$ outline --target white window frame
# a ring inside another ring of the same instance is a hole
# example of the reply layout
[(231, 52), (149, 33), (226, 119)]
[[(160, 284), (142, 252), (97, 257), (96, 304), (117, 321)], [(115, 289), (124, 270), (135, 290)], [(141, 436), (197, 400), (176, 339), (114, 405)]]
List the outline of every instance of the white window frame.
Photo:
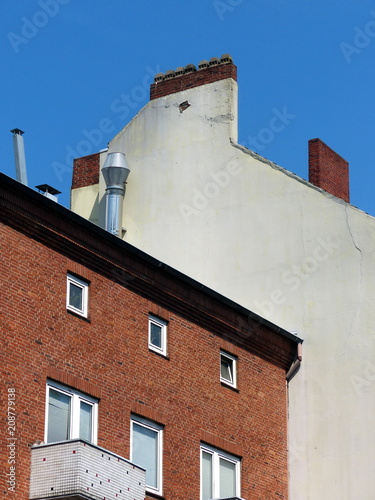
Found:
[[(220, 380), (221, 382), (234, 388), (237, 388), (237, 362), (238, 358), (226, 352), (221, 350), (220, 353)], [(221, 371), (221, 360), (224, 358), (230, 362), (230, 369), (231, 377), (230, 379), (223, 377)]]
[[(88, 292), (89, 284), (85, 281), (78, 278), (73, 275), (68, 273), (67, 276), (67, 286), (66, 305), (67, 309), (79, 315), (87, 318), (88, 312)], [(82, 309), (79, 309), (70, 304), (70, 285), (74, 285), (82, 289)]]
[[(148, 320), (148, 345), (149, 349), (162, 355), (167, 357), (167, 322), (162, 320), (161, 319), (150, 314)], [(161, 330), (161, 347), (152, 344), (151, 339), (151, 330), (152, 324), (157, 325)]]
[[(136, 415), (131, 415), (131, 429), (130, 436), (131, 434), (130, 445), (130, 461), (134, 463), (133, 452), (134, 437), (133, 426), (135, 424), (137, 424), (153, 431), (157, 433), (157, 487), (151, 486), (146, 484), (146, 491), (160, 495), (162, 495), (163, 483), (163, 426), (147, 419), (140, 417)], [(141, 466), (142, 468), (142, 464), (135, 464)]]
[(212, 499), (220, 499), (220, 459), (225, 460), (235, 465), (235, 486), (236, 490), (233, 496), (240, 498), (241, 494), (240, 485), (241, 487), (241, 460), (240, 458), (205, 444), (201, 444), (200, 449), (200, 466), (201, 470), (200, 477), (201, 477), (200, 496), (201, 500), (202, 500), (203, 490), (203, 452), (210, 454), (212, 457)]
[(49, 407), (49, 397), (50, 389), (52, 389), (70, 397), (71, 399), (69, 420), (70, 426), (69, 435), (68, 439), (80, 438), (80, 405), (81, 401), (91, 406), (92, 408), (92, 434), (90, 442), (97, 445), (98, 412), (98, 400), (75, 390), (53, 381), (47, 381), (46, 399), (45, 420), (45, 436), (44, 441), (48, 442)]

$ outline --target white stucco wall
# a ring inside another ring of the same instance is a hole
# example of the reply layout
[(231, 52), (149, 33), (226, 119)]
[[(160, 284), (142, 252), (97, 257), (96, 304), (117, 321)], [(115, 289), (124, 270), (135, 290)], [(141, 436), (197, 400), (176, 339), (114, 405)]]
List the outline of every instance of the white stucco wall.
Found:
[[(130, 243), (281, 326), (305, 338), (302, 368), (290, 383), (290, 500), (372, 499), (375, 488), (375, 476), (372, 472), (375, 455), (373, 412), (375, 401), (375, 282), (375, 219), (237, 145), (237, 84), (231, 80), (224, 80), (151, 101), (109, 144), (109, 151), (125, 151), (130, 169), (124, 206), (123, 224), (127, 229), (125, 239)], [(82, 212), (82, 192), (73, 197), (72, 210)], [(187, 100), (191, 106), (181, 113), (178, 105)], [(101, 178), (99, 199), (104, 194), (104, 184)]]

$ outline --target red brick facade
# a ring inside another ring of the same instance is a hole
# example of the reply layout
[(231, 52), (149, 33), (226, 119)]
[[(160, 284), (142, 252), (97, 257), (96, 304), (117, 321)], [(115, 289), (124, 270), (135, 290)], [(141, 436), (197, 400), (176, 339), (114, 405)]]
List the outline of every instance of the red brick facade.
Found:
[(100, 153), (96, 153), (87, 156), (78, 158), (74, 160), (73, 164), (73, 168), (72, 189), (78, 188), (86, 186), (98, 184), (99, 183), (100, 165)]
[[(30, 447), (37, 440), (44, 440), (46, 383), (49, 378), (86, 393), (99, 399), (98, 445), (126, 458), (130, 456), (130, 418), (133, 413), (156, 421), (164, 426), (163, 471), (163, 498), (173, 500), (200, 499), (200, 443), (204, 442), (241, 457), (241, 496), (247, 500), (287, 499), (287, 407), (285, 374), (295, 356), (296, 340), (236, 305), (190, 280), (42, 196), (0, 175), (1, 293), (1, 384), (3, 401), (9, 389), (15, 390), (16, 430), (16, 493), (9, 491), (6, 483), (8, 464), (6, 405), (2, 405), (1, 426), (1, 493), (4, 499), (28, 500)], [(66, 307), (66, 276), (69, 271), (89, 281), (89, 314), (87, 319), (68, 313)], [(147, 337), (149, 312), (168, 321), (168, 354), (165, 358), (149, 350)], [(220, 348), (238, 356), (238, 390), (220, 384)]]
[(323, 189), (333, 195), (349, 203), (350, 199), (349, 192), (349, 163), (345, 160), (322, 141), (318, 138), (309, 140), (308, 145), (309, 181), (316, 186)]
[(219, 60), (213, 57), (210, 62), (204, 61), (201, 62), (198, 69), (193, 65), (189, 65), (184, 68), (179, 68), (175, 71), (169, 71), (164, 74), (160, 74), (156, 75), (155, 80), (150, 89), (150, 100), (210, 83), (224, 79), (231, 78), (237, 81), (237, 69), (230, 57), (226, 55)]

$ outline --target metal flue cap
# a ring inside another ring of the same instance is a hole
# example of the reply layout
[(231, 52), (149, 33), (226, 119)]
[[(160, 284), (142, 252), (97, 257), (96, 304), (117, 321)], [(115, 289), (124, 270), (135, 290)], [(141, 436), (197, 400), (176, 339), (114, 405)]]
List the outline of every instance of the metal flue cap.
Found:
[(107, 187), (114, 186), (121, 186), (125, 183), (130, 172), (130, 170), (127, 165), (126, 158), (124, 153), (117, 152), (113, 152), (108, 154), (102, 169), (103, 176), (105, 180)]

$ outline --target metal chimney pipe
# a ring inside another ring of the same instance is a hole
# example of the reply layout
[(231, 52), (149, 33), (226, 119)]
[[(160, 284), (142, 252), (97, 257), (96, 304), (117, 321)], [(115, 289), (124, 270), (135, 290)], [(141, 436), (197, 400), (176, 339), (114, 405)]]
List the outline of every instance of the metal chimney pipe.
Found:
[(22, 136), (24, 132), (21, 130), (16, 128), (10, 131), (13, 133), (13, 140), (14, 154), (16, 170), (16, 174), (17, 180), (27, 186), (28, 185), (27, 176), (25, 154), (24, 145), (24, 141)]
[(125, 184), (130, 171), (128, 167), (124, 153), (115, 152), (108, 154), (102, 169), (102, 173), (106, 184), (106, 214), (105, 229), (116, 236), (121, 237), (122, 225), (122, 218), (123, 200), (125, 192)]

